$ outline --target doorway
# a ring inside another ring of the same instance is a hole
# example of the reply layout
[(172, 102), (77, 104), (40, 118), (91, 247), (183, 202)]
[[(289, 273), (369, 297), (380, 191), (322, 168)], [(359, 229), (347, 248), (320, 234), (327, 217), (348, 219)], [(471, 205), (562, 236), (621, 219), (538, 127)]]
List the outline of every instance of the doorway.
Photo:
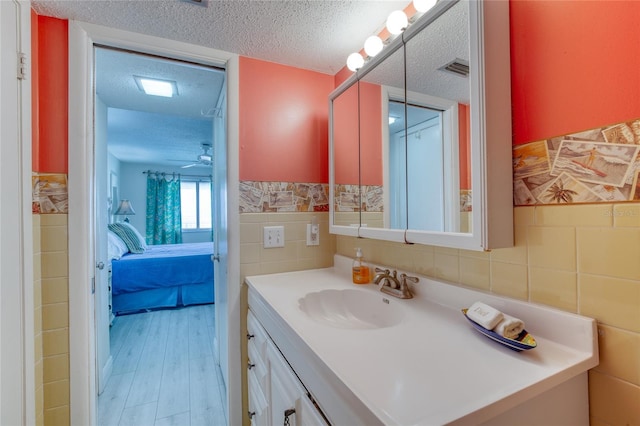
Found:
[[(214, 216), (221, 215), (213, 201), (213, 149), (227, 145), (223, 119), (226, 111), (225, 69), (126, 50), (95, 45), (94, 138), (95, 148), (95, 262), (106, 266), (96, 270), (95, 323), (98, 402), (98, 424), (152, 424), (156, 422), (207, 424), (226, 424), (224, 406), (226, 387), (221, 372), (216, 330), (227, 329), (226, 318), (221, 317), (215, 322), (213, 259), (215, 237)], [(143, 253), (126, 253), (115, 247), (129, 239), (118, 240), (118, 227), (125, 225), (139, 232)]]
[[(214, 201), (225, 207), (221, 219), (226, 225), (214, 240), (218, 242), (216, 274), (224, 272), (224, 276), (214, 281), (221, 283), (239, 282), (239, 249), (236, 242), (227, 242), (226, 234), (237, 235), (239, 227), (238, 186), (238, 55), (180, 42), (72, 21), (69, 21), (69, 80), (75, 82), (69, 86), (69, 221), (74, 224), (69, 229), (69, 308), (70, 362), (73, 367), (70, 372), (71, 424), (97, 424), (96, 338), (93, 326), (96, 310), (94, 299), (91, 295), (92, 283), (98, 269), (95, 263), (94, 224), (96, 205), (94, 158), (94, 116), (93, 101), (94, 45), (110, 46), (205, 65), (211, 65), (227, 69), (225, 94), (229, 113), (221, 119), (225, 126), (228, 146), (221, 146), (218, 159), (224, 162), (225, 168), (216, 167), (216, 172), (225, 174), (217, 180), (229, 182), (222, 194), (214, 194)], [(220, 285), (226, 291), (216, 303), (216, 316), (226, 317), (227, 333), (216, 333), (219, 337), (218, 345), (222, 364), (225, 358), (227, 367), (222, 369), (227, 387), (225, 406), (229, 424), (241, 423), (242, 407), (240, 373), (241, 369), (240, 346), (240, 289), (238, 285)]]

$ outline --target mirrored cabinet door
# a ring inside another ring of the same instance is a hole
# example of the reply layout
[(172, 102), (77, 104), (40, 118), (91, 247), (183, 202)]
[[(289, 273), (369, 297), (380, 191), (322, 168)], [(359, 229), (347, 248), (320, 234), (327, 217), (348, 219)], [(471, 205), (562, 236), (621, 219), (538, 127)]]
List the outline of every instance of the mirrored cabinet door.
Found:
[[(360, 128), (361, 138), (360, 151), (361, 187), (364, 201), (361, 226), (369, 228), (392, 228), (388, 213), (406, 206), (405, 193), (395, 186), (404, 180), (404, 156), (398, 157), (399, 163), (394, 165), (395, 179), (389, 182), (389, 137), (403, 127), (400, 109), (404, 110), (404, 53), (402, 48), (396, 50), (382, 62), (360, 78)], [(395, 229), (404, 229), (404, 224), (398, 223)]]
[(330, 108), (332, 112), (331, 119), (331, 145), (332, 149), (331, 156), (332, 174), (334, 183), (330, 191), (333, 191), (332, 207), (333, 211), (333, 225), (352, 227), (353, 233), (357, 233), (357, 229), (360, 225), (360, 210), (361, 206), (359, 158), (360, 152), (360, 135), (358, 109), (359, 111), (359, 85), (356, 83), (348, 88), (338, 96), (331, 101)]
[[(475, 250), (513, 246), (509, 38), (509, 9), (507, 1), (486, 2), (476, 1), (439, 0), (433, 8), (418, 18), (377, 56), (368, 62), (331, 95), (331, 179), (333, 194), (331, 232), (337, 234)], [(347, 178), (349, 167), (358, 169), (358, 195), (353, 195), (353, 173)], [(352, 105), (354, 96), (357, 100), (356, 114), (345, 105)], [(344, 123), (352, 118), (356, 124)]]
[(469, 128), (470, 82), (468, 76), (470, 58), (469, 45), (469, 11), (468, 2), (458, 2), (407, 41), (405, 47), (406, 85), (407, 101), (405, 110), (407, 123), (402, 132), (404, 138), (407, 161), (406, 168), (407, 178), (406, 229), (441, 232), (470, 232), (472, 227), (469, 212), (462, 212), (461, 199), (470, 193), (469, 164), (467, 154), (469, 150)]

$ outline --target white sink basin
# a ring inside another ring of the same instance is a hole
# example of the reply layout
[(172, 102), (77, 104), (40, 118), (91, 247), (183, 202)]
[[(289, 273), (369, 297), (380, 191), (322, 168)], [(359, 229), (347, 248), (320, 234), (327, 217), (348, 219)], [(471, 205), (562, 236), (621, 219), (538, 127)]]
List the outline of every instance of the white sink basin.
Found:
[(391, 300), (382, 294), (352, 289), (337, 290), (333, 289), (328, 289), (307, 294), (298, 300), (300, 310), (316, 321), (329, 326), (346, 329), (376, 329), (389, 327), (399, 324), (404, 317), (404, 312), (395, 300)]

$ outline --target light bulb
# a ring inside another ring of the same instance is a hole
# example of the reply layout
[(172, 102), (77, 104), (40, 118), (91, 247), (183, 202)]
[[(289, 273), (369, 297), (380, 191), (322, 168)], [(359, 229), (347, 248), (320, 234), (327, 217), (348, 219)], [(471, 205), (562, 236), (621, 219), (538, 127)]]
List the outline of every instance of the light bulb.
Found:
[(348, 69), (355, 72), (356, 71), (363, 66), (364, 62), (364, 58), (360, 55), (362, 54), (356, 52), (349, 55), (347, 59), (347, 65)]
[(415, 9), (419, 12), (423, 13), (426, 12), (434, 6), (437, 2), (437, 0), (413, 0), (413, 5)]
[(372, 35), (365, 40), (364, 47), (365, 52), (369, 57), (373, 57), (377, 55), (383, 48), (383, 43), (381, 39), (377, 35)]
[(386, 22), (386, 26), (389, 32), (394, 35), (400, 34), (408, 25), (408, 19), (405, 13), (400, 10), (396, 10), (390, 14)]

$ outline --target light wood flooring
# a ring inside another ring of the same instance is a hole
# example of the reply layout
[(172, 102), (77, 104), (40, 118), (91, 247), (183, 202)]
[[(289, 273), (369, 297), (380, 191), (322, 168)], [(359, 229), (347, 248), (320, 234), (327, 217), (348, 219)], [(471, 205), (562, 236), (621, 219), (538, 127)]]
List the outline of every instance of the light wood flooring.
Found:
[(177, 309), (156, 311), (117, 317), (111, 329), (111, 354), (113, 358), (113, 371), (104, 391), (98, 398), (98, 425), (133, 425), (137, 426), (162, 425), (198, 426), (203, 425), (226, 425), (223, 407), (224, 390), (219, 369), (214, 360), (213, 344), (214, 338), (214, 305), (203, 305)]

